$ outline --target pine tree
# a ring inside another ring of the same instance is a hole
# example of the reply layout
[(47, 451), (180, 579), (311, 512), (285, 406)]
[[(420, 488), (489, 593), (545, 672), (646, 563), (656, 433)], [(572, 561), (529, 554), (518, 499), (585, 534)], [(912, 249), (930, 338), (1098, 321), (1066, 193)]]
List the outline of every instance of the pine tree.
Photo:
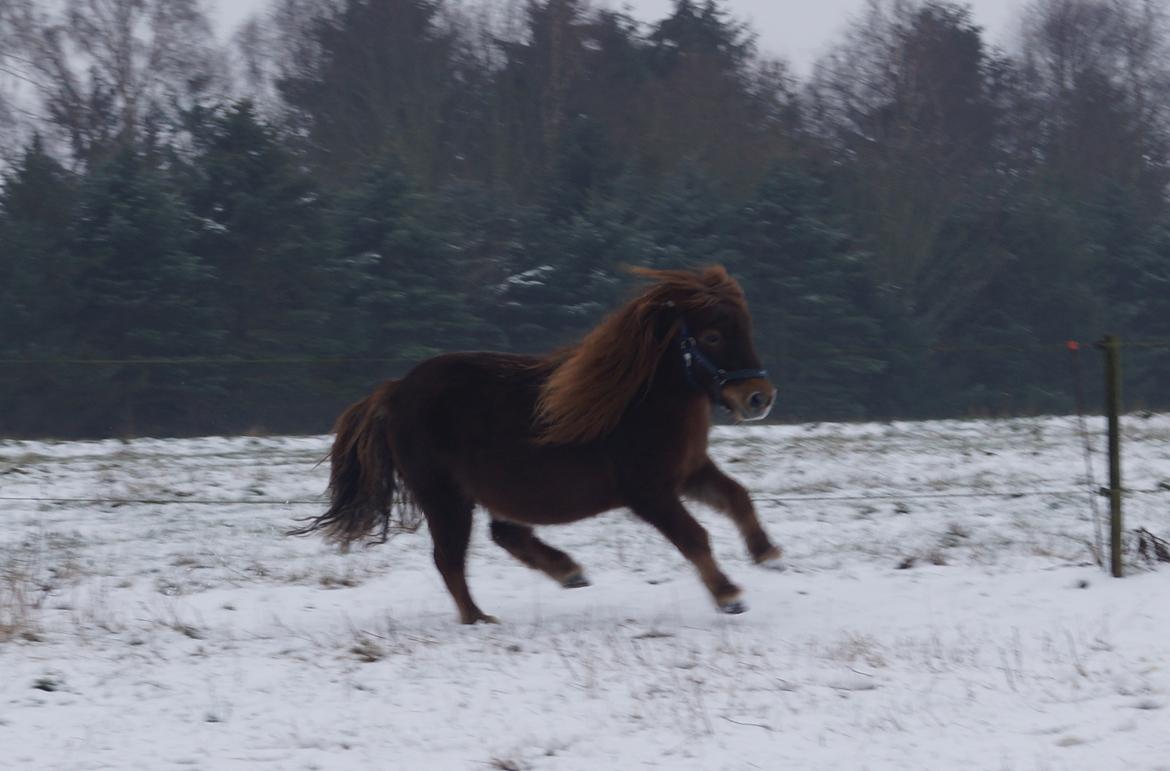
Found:
[(424, 184), (433, 183), (465, 156), (486, 123), (476, 109), (480, 101), (468, 84), (477, 82), (473, 74), (464, 76), (460, 48), (453, 32), (442, 22), (442, 0), (345, 0), (335, 6), (326, 6), (305, 28), (309, 38), (296, 48), (293, 60), (281, 63), (286, 74), (276, 85), (307, 135), (309, 151), (325, 181), (360, 183), (363, 174), (383, 157), (394, 155)]
[(416, 192), (397, 160), (388, 160), (371, 170), (361, 185), (339, 201), (337, 215), (339, 244), (338, 261), (344, 288), (341, 305), (351, 310), (340, 318), (350, 333), (345, 349), (364, 356), (387, 358), (386, 372), (399, 374), (419, 361), (444, 351), (474, 349), (492, 333), (472, 311), (466, 295), (469, 277), (462, 274), (458, 256), (434, 226), (426, 197)]
[(326, 372), (313, 370), (306, 358), (338, 356), (340, 331), (330, 322), (339, 297), (338, 275), (330, 257), (335, 248), (326, 199), (301, 162), (278, 133), (259, 119), (251, 102), (244, 101), (222, 108), (192, 110), (187, 116), (187, 126), (193, 140), (194, 154), (181, 165), (183, 190), (196, 219), (192, 251), (216, 271), (214, 309), (225, 334), (219, 354), (252, 359), (294, 361), (206, 372), (231, 381), (234, 397), (225, 411), (243, 426), (286, 427), (289, 413), (315, 414), (306, 403), (331, 388)]
[(695, 164), (744, 197), (776, 157), (777, 137), (784, 125), (774, 119), (779, 107), (776, 90), (763, 86), (754, 36), (746, 26), (732, 18), (724, 3), (714, 0), (675, 0), (670, 15), (651, 27), (646, 56), (652, 76), (636, 108), (640, 131), (639, 143), (641, 172), (659, 180)]
[[(72, 348), (80, 358), (131, 359), (142, 357), (189, 357), (210, 354), (223, 336), (211, 297), (214, 271), (192, 251), (195, 221), (164, 174), (144, 162), (133, 149), (124, 149), (90, 173), (81, 188), (69, 245), (78, 263), (77, 304), (67, 322), (73, 334)], [(94, 370), (80, 393), (73, 395), (78, 429), (83, 433), (166, 432), (193, 430), (203, 404), (198, 372), (180, 367), (127, 366)]]
[(509, 275), (496, 288), (500, 301), (500, 321), (510, 348), (523, 351), (547, 351), (573, 343), (598, 322), (617, 302), (620, 290), (629, 284), (629, 277), (622, 275), (622, 263), (637, 264), (631, 249), (627, 248), (633, 232), (606, 206), (598, 205), (586, 212), (567, 219), (545, 216), (535, 218), (526, 233), (524, 248), (510, 266)]
[(1137, 202), (1134, 188), (1113, 185), (1095, 206), (1087, 207), (1082, 222), (1086, 239), (1095, 245), (1095, 258), (1091, 275), (1093, 284), (1098, 288), (1097, 301), (1103, 306), (1100, 333), (1118, 334), (1128, 347), (1125, 354), (1126, 396), (1128, 404), (1146, 406), (1160, 404), (1170, 370), (1170, 218), (1151, 222), (1145, 208)]
[(60, 352), (55, 337), (60, 335), (63, 309), (71, 304), (69, 280), (74, 271), (67, 249), (66, 237), (75, 195), (75, 180), (45, 149), (40, 137), (36, 136), (12, 170), (4, 178), (0, 209), (0, 327), (8, 331), (0, 342), (10, 353), (44, 357)]
[(635, 217), (634, 224), (647, 243), (640, 264), (671, 268), (687, 265), (721, 263), (732, 260), (734, 246), (727, 237), (737, 228), (734, 201), (720, 185), (720, 181), (697, 164), (688, 163), (663, 180), (656, 190), (647, 191), (645, 184), (622, 189), (622, 200)]
[(1129, 379), (1130, 405), (1139, 404), (1148, 408), (1159, 408), (1166, 404), (1165, 387), (1170, 380), (1170, 219), (1148, 235), (1138, 263), (1139, 271), (1133, 296), (1136, 301), (1132, 306), (1122, 332), (1131, 343), (1147, 342), (1145, 346), (1130, 349), (1126, 356), (1132, 362), (1126, 365), (1133, 373)]
[(243, 356), (281, 356), (327, 352), (331, 342), (321, 334), (334, 299), (331, 295), (328, 255), (334, 246), (327, 220), (327, 203), (316, 184), (274, 130), (261, 122), (251, 104), (243, 101), (224, 110), (192, 115), (196, 152), (185, 168), (183, 187), (197, 222), (193, 250), (217, 272), (216, 297), (227, 333), (226, 350)]
[(79, 267), (68, 247), (70, 217), (75, 208), (76, 179), (48, 154), (38, 135), (4, 178), (0, 201), (0, 356), (15, 363), (0, 367), (0, 403), (7, 405), (0, 413), (0, 433), (61, 431), (60, 412), (54, 406), (56, 392), (65, 384), (79, 380), (76, 368), (32, 362), (68, 358), (73, 354), (71, 316), (77, 301), (76, 278)]
[(976, 275), (981, 259), (996, 267), (986, 269), (987, 280), (979, 284), (967, 279), (974, 300), (948, 322), (944, 335), (927, 341), (928, 345), (956, 345), (969, 350), (938, 354), (917, 379), (932, 403), (930, 414), (996, 415), (1062, 411), (1074, 408), (1070, 363), (1062, 344), (1068, 340), (1090, 340), (1101, 336), (1103, 300), (1089, 279), (1099, 253), (1085, 225), (1086, 211), (1041, 194), (1018, 191), (1012, 197), (989, 203), (986, 210), (973, 209), (943, 231), (946, 239), (967, 241), (967, 259), (974, 263), (966, 275)]
[(856, 418), (866, 415), (875, 377), (886, 368), (876, 301), (861, 255), (853, 246), (849, 233), (836, 220), (824, 184), (799, 171), (777, 168), (764, 180), (755, 196), (742, 209), (731, 240), (741, 257), (735, 262), (753, 311), (755, 342), (779, 390), (778, 416), (809, 418)]

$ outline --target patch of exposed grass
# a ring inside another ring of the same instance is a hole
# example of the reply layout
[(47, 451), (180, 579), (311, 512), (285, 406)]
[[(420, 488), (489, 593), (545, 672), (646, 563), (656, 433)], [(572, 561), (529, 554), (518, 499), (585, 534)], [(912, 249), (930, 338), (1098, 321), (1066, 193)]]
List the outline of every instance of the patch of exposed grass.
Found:
[(827, 658), (847, 663), (862, 662), (872, 667), (887, 667), (887, 660), (881, 646), (876, 639), (869, 635), (861, 633), (850, 633), (835, 644), (829, 646), (826, 652)]
[(22, 639), (28, 641), (36, 641), (40, 639), (38, 619), (43, 593), (38, 587), (31, 573), (21, 561), (14, 559), (0, 567), (0, 642)]
[(385, 657), (387, 653), (385, 649), (367, 635), (359, 634), (352, 645), (349, 652), (365, 663), (373, 663), (378, 661)]

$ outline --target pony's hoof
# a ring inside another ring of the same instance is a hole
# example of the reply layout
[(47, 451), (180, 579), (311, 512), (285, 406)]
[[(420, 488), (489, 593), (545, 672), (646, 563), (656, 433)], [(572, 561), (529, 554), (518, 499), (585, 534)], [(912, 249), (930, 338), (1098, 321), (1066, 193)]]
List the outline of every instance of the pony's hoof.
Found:
[(719, 603), (718, 607), (721, 612), (734, 615), (741, 614), (747, 611), (747, 606), (745, 602), (739, 599), (737, 599)]
[(779, 571), (785, 570), (786, 566), (782, 560), (782, 550), (777, 546), (773, 545), (761, 553), (753, 556), (753, 558), (756, 564), (768, 569)]
[(478, 623), (493, 624), (500, 624), (499, 620), (494, 616), (482, 613), (474, 617), (461, 619), (461, 623), (468, 625), (473, 625)]
[(576, 588), (581, 588), (591, 586), (591, 582), (586, 578), (583, 572), (578, 571), (560, 580), (562, 587), (569, 589)]
[(775, 557), (758, 561), (757, 564), (761, 567), (778, 572), (783, 572), (787, 570), (787, 566), (781, 557), (777, 555)]

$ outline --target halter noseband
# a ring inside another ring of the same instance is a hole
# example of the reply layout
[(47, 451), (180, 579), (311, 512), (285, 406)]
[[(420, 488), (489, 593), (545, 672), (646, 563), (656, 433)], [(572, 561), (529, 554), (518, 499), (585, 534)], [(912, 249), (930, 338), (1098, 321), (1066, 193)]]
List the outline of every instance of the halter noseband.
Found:
[[(695, 390), (706, 390), (713, 401), (722, 402), (720, 391), (727, 384), (756, 378), (767, 379), (767, 371), (763, 369), (742, 369), (729, 372), (717, 366), (698, 346), (696, 338), (690, 333), (688, 326), (684, 318), (680, 331), (680, 347), (687, 381)], [(696, 366), (710, 376), (710, 385), (704, 389), (695, 377)]]

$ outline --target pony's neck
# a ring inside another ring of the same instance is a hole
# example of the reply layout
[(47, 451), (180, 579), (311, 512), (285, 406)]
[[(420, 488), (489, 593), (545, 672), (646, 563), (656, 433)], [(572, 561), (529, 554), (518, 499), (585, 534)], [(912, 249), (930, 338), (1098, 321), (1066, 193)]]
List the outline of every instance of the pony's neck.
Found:
[(680, 345), (679, 333), (675, 332), (662, 353), (646, 393), (654, 392), (662, 394), (684, 394), (692, 393), (698, 395), (698, 391), (692, 387), (687, 376), (686, 369)]
[(677, 334), (676, 333), (659, 360), (655, 372), (644, 393), (631, 408), (638, 404), (657, 405), (665, 411), (680, 409), (680, 405), (705, 404), (709, 402), (709, 396), (688, 377)]
[(618, 428), (626, 415), (655, 413), (664, 417), (692, 401), (703, 402), (708, 398), (688, 381), (675, 323), (667, 329), (662, 313), (667, 304), (642, 296), (610, 316), (575, 347), (549, 360), (553, 366), (541, 387), (535, 408), (536, 437), (538, 442), (549, 444), (573, 444), (599, 439)]
[(651, 454), (664, 453), (667, 457), (677, 452), (681, 457), (698, 458), (705, 452), (711, 421), (711, 404), (706, 394), (692, 386), (687, 378), (681, 354), (676, 343), (668, 348), (660, 360), (654, 375), (645, 390), (628, 405), (616, 441), (624, 444), (632, 441)]

